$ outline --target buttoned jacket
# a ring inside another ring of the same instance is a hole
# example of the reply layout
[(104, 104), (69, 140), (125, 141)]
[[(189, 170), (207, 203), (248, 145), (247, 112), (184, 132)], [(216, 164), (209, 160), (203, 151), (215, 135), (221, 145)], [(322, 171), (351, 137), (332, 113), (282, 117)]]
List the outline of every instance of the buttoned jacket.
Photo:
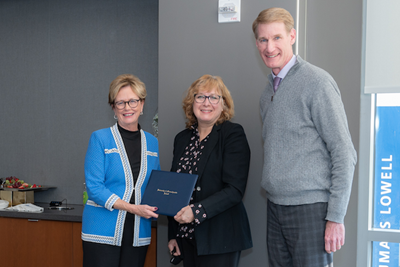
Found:
[[(204, 147), (198, 167), (198, 178), (193, 195), (195, 204), (202, 204), (208, 218), (195, 228), (195, 237), (198, 255), (218, 254), (239, 251), (252, 247), (252, 241), (247, 214), (242, 200), (245, 192), (248, 176), (250, 160), (250, 150), (245, 133), (241, 125), (227, 121), (214, 126)], [(178, 162), (190, 141), (193, 129), (185, 129), (175, 137), (174, 146), (174, 154), (171, 171), (176, 171), (178, 167)], [(169, 239), (176, 238), (178, 224), (173, 218), (169, 216)]]

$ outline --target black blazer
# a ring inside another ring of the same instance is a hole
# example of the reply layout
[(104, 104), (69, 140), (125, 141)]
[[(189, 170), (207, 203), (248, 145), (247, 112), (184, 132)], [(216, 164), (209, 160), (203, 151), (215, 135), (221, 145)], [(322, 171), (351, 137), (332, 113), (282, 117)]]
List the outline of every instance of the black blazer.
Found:
[[(218, 254), (244, 250), (252, 247), (252, 242), (249, 223), (246, 211), (244, 206), (242, 200), (246, 187), (248, 175), (250, 159), (250, 151), (246, 136), (241, 125), (227, 121), (223, 123), (214, 126), (202, 154), (198, 167), (198, 180), (193, 195), (194, 199), (194, 203), (201, 203), (206, 211), (207, 219), (197, 226), (195, 226), (195, 236), (198, 255)], [(171, 171), (176, 171), (178, 162), (190, 140), (192, 129), (185, 129), (176, 136), (174, 142), (174, 153)], [(169, 239), (176, 239), (176, 235), (178, 230), (178, 223), (171, 217), (169, 217)]]

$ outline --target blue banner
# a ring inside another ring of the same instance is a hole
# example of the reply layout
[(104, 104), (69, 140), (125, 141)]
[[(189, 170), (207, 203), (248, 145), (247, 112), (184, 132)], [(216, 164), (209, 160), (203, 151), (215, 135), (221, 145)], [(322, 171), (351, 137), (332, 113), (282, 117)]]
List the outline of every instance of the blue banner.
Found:
[(399, 179), (400, 171), (400, 107), (386, 107), (377, 107), (376, 114), (376, 128), (375, 151), (375, 175), (374, 198), (374, 228), (387, 229), (400, 229), (400, 183)]
[(373, 244), (373, 251), (372, 266), (375, 267), (398, 267), (399, 265), (399, 244), (397, 243), (379, 242), (374, 241)]

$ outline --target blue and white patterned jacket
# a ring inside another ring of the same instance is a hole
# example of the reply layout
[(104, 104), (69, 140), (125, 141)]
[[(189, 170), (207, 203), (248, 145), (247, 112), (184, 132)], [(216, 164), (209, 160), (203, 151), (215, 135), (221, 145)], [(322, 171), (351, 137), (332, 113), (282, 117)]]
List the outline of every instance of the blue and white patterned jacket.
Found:
[[(84, 209), (82, 223), (82, 240), (92, 242), (117, 246), (121, 246), (124, 224), (126, 215), (126, 211), (113, 209), (114, 204), (119, 198), (129, 203), (133, 189), (135, 192), (135, 204), (140, 204), (145, 189), (152, 170), (160, 168), (158, 153), (158, 142), (156, 138), (147, 132), (140, 130), (141, 136), (141, 165), (139, 175), (134, 189), (133, 178), (129, 162), (122, 138), (118, 130), (118, 126), (116, 123), (114, 126), (93, 132), (90, 139), (85, 161), (85, 179), (89, 198)], [(146, 219), (137, 215), (135, 217), (133, 246), (143, 246), (150, 244), (151, 234), (151, 219)]]

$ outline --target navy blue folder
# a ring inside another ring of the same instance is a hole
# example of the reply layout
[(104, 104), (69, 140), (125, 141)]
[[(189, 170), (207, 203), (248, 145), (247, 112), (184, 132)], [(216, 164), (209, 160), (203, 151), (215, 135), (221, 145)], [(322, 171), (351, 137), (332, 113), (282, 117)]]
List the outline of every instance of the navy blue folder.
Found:
[(141, 204), (146, 204), (150, 206), (154, 206), (159, 209), (155, 213), (169, 216), (173, 216), (184, 207), (188, 205), (195, 185), (198, 177), (198, 175), (184, 173), (180, 173), (156, 170), (152, 170), (149, 180), (142, 199)]

